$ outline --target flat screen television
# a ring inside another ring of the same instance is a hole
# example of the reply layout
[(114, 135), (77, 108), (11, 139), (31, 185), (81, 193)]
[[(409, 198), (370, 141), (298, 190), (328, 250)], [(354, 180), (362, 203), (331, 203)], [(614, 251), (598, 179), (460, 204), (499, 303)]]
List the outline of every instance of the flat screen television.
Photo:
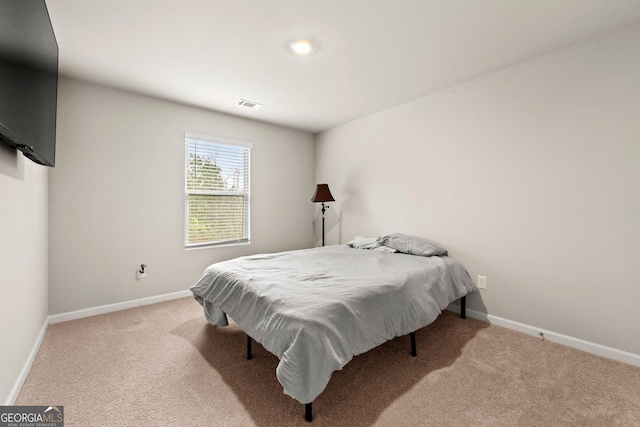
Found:
[(56, 118), (57, 102), (58, 60), (58, 47), (46, 5), (44, 0), (0, 0), (0, 141), (11, 145), (22, 151), (26, 157), (37, 163), (51, 167), (55, 166)]

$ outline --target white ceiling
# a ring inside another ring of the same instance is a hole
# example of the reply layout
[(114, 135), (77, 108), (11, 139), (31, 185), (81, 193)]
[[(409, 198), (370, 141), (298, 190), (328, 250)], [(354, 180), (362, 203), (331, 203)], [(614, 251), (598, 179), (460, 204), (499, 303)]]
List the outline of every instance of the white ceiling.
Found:
[[(60, 49), (60, 73), (66, 76), (178, 102), (283, 125), (316, 133), (349, 121), (475, 78), (590, 38), (640, 22), (640, 0), (199, 0), (46, 0)], [(287, 50), (288, 40), (299, 35), (311, 36), (320, 43), (320, 50), (312, 57), (296, 57)], [(240, 98), (264, 104), (260, 110), (251, 110), (235, 105)]]

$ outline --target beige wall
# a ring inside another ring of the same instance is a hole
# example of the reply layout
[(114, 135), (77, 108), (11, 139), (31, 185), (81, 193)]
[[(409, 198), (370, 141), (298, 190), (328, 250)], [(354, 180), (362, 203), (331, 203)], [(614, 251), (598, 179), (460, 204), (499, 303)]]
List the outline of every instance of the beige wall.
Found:
[(2, 348), (0, 352), (0, 401), (3, 405), (10, 393), (48, 315), (47, 256), (47, 229), (48, 225), (47, 190), (48, 168), (36, 164), (24, 158), (22, 154), (4, 144), (0, 144), (0, 341)]
[(378, 235), (396, 231), (428, 236), (448, 248), (452, 256), (462, 262), (473, 276), (486, 275), (489, 289), (470, 299), (470, 308), (526, 324), (639, 354), (640, 296), (640, 100), (640, 26), (636, 26), (556, 52), (349, 123), (320, 134), (316, 144), (316, 180), (329, 183), (337, 201), (329, 212), (328, 243), (345, 242), (355, 235)]
[[(313, 246), (313, 230), (310, 222), (314, 207), (310, 200), (314, 187), (313, 166), (313, 135), (259, 122), (198, 109), (62, 78), (59, 88), (57, 163), (49, 178), (50, 204), (50, 314), (54, 314), (188, 289), (199, 278), (205, 267), (215, 262), (243, 255), (308, 247)], [(251, 245), (184, 250), (184, 132), (191, 132), (253, 143), (252, 158)], [(148, 266), (147, 279), (135, 281), (136, 267), (142, 263)]]

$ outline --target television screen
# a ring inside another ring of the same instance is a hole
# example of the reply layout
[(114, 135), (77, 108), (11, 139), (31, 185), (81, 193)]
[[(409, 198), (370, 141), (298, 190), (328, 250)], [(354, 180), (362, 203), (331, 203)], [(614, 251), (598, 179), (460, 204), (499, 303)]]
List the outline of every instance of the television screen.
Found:
[(58, 63), (58, 47), (44, 0), (0, 0), (0, 140), (10, 144), (22, 151), (26, 157), (40, 164), (51, 166), (55, 166), (55, 147)]

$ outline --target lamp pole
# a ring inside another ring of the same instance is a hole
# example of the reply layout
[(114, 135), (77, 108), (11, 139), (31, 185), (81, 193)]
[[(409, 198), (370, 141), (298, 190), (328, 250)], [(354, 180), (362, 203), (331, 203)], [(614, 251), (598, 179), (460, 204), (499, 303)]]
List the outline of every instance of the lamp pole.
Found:
[(329, 206), (325, 207), (325, 203), (323, 201), (321, 204), (322, 206), (322, 210), (321, 208), (322, 214), (322, 245), (324, 248), (325, 244), (325, 211), (328, 207)]

